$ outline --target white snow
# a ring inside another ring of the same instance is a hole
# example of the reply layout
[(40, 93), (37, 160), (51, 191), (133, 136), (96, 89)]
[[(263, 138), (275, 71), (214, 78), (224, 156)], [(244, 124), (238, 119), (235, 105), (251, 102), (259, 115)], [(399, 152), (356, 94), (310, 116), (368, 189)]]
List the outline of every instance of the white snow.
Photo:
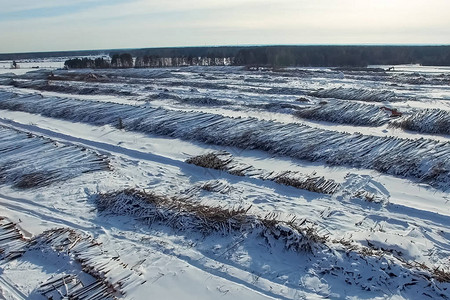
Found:
[[(312, 162), (281, 154), (275, 155), (260, 149), (242, 149), (235, 145), (224, 146), (204, 143), (183, 137), (172, 137), (117, 128), (108, 123), (95, 125), (82, 117), (79, 123), (16, 109), (0, 110), (0, 127), (34, 134), (29, 140), (42, 136), (61, 145), (74, 146), (72, 156), (82, 160), (85, 149), (108, 157), (113, 169), (85, 173), (38, 188), (18, 189), (7, 183), (0, 185), (0, 216), (12, 221), (25, 238), (29, 239), (53, 228), (72, 228), (99, 241), (106, 255), (117, 257), (146, 283), (127, 286), (124, 299), (325, 299), (422, 299), (427, 293), (431, 298), (450, 297), (450, 283), (426, 278), (429, 271), (411, 266), (418, 263), (450, 272), (450, 196), (448, 188), (433, 187), (413, 177), (393, 176), (380, 171), (343, 165), (331, 166), (321, 161)], [(108, 85), (137, 92), (139, 96), (63, 94), (59, 92), (38, 91), (45, 98), (59, 97), (86, 100), (86, 105), (93, 103), (118, 103), (127, 107), (158, 107), (179, 112), (197, 111), (207, 114), (276, 121), (282, 124), (303, 123), (313, 130), (325, 129), (334, 132), (361, 133), (366, 136), (387, 136), (417, 140), (424, 137), (448, 145), (450, 136), (426, 134), (381, 126), (353, 126), (320, 121), (300, 120), (289, 113), (247, 108), (243, 105), (259, 102), (293, 101), (301, 95), (272, 94), (266, 95), (241, 90), (272, 87), (300, 87), (306, 90), (344, 86), (373, 89), (382, 84), (368, 79), (349, 78), (345, 72), (343, 80), (330, 69), (305, 69), (320, 77), (286, 78), (270, 73), (257, 74), (231, 67), (143, 70), (97, 70), (92, 72), (124, 75), (122, 81)], [(250, 207), (248, 213), (262, 218), (273, 212), (279, 220), (288, 221), (294, 216), (314, 225), (319, 235), (328, 235), (327, 248), (313, 254), (288, 250), (276, 239), (265, 238), (255, 233), (240, 233), (203, 235), (195, 231), (175, 229), (163, 223), (149, 224), (136, 216), (98, 211), (94, 200), (96, 194), (123, 190), (133, 188), (171, 197), (191, 196), (193, 203), (225, 207)], [(10, 261), (0, 260), (0, 299), (43, 299), (36, 289), (52, 276), (60, 274), (83, 274), (80, 265), (68, 256), (44, 249), (28, 251), (21, 257)], [(190, 157), (219, 150), (229, 151), (237, 161), (268, 171), (297, 171), (307, 174), (315, 173), (342, 184), (342, 191), (332, 195), (319, 194), (267, 181), (189, 165), (184, 161)], [(141, 82), (132, 85), (133, 80), (151, 80), (151, 86), (165, 89), (172, 77), (156, 79), (151, 76), (169, 72), (187, 82), (186, 88), (170, 88), (170, 93), (185, 96), (191, 93), (232, 102), (234, 107), (223, 105), (212, 107), (181, 104), (169, 99), (143, 101), (148, 95), (141, 91), (149, 84)], [(418, 94), (426, 94), (433, 106), (447, 111), (448, 86), (418, 86)], [(396, 67), (395, 72), (422, 72), (427, 75), (446, 73), (446, 68)], [(200, 73), (219, 78), (211, 82), (240, 87), (226, 90), (198, 87), (205, 82)], [(191, 188), (213, 180), (218, 180), (229, 188), (222, 193)], [(2, 86), (0, 91), (10, 91), (20, 95), (35, 94), (36, 90)], [(363, 190), (384, 200), (376, 204), (354, 194)], [(382, 255), (364, 256), (351, 248), (367, 247), (375, 251), (384, 251)], [(428, 108), (427, 103), (416, 100), (401, 101), (402, 107)], [(26, 159), (37, 169), (44, 155)], [(66, 165), (65, 157), (56, 155), (52, 164)], [(0, 148), (0, 177), (5, 159)], [(245, 78), (260, 79), (267, 82), (244, 82)], [(48, 66), (57, 68), (60, 61), (49, 61)], [(214, 132), (215, 137), (223, 136), (226, 132)], [(285, 80), (289, 83), (278, 83), (270, 79)], [(347, 241), (350, 247), (333, 241)], [(235, 97), (241, 94), (246, 98), (242, 101)]]

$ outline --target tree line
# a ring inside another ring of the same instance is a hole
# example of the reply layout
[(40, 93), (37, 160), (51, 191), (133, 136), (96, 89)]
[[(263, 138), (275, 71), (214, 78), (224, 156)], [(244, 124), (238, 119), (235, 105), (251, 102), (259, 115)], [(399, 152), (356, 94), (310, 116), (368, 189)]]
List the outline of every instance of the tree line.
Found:
[(279, 67), (292, 66), (315, 67), (365, 67), (369, 65), (381, 65), (414, 64), (442, 66), (450, 66), (450, 46), (255, 46), (253, 47), (201, 47), (179, 48), (156, 48), (131, 50), (125, 54), (113, 50), (110, 54), (110, 59), (99, 58), (93, 59), (88, 58), (67, 60), (65, 64), (68, 68), (133, 68), (193, 66), (222, 66), (226, 65), (249, 66), (266, 66)]
[(133, 67), (133, 57), (128, 53), (121, 54), (116, 54), (112, 55), (111, 60), (101, 57), (95, 58), (77, 58), (66, 60), (64, 64), (67, 68), (71, 69), (90, 68), (94, 69), (117, 68), (129, 68)]
[(444, 66), (450, 66), (450, 46), (275, 46), (271, 47), (250, 47), (239, 50), (235, 57), (235, 65), (289, 66), (320, 67), (365, 67), (369, 65), (383, 65), (414, 64)]
[(121, 54), (116, 54), (112, 55), (111, 59), (99, 58), (77, 58), (66, 60), (64, 64), (66, 68), (72, 69), (89, 68), (95, 69), (116, 68), (140, 68), (163, 67), (196, 66), (224, 66), (233, 64), (233, 58), (229, 57), (196, 57), (190, 56), (184, 57), (162, 57), (155, 55), (150, 55), (138, 56), (134, 61), (131, 53), (123, 53)]

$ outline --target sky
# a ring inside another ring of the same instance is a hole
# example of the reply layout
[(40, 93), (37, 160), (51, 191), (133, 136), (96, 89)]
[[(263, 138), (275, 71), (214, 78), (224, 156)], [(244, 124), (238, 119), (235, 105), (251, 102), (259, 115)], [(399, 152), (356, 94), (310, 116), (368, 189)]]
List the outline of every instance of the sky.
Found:
[(193, 46), (300, 44), (429, 44), (450, 45), (450, 0), (219, 0), (41, 0), (0, 0), (0, 53), (73, 50)]

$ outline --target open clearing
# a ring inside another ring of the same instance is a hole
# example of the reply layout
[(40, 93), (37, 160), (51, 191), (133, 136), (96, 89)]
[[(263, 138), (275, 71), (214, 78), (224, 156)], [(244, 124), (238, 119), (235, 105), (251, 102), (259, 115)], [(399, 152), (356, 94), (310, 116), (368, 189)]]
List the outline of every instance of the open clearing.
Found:
[(107, 70), (69, 70), (43, 69), (15, 74), (0, 70), (0, 299), (162, 299), (450, 299), (450, 71), (441, 69), (404, 66), (393, 71), (312, 69), (253, 70), (237, 67), (201, 67)]

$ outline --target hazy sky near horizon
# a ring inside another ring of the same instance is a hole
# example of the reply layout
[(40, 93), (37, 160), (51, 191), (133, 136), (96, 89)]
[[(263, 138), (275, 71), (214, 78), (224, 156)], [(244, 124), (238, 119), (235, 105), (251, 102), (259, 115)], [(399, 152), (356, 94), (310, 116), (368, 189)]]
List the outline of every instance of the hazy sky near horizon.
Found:
[(149, 0), (19, 0), (0, 0), (0, 53), (92, 49), (133, 48), (176, 46), (199, 46), (269, 44), (450, 44), (450, 0), (249, 0), (228, 0), (224, 1), (204, 0), (167, 0), (163, 1)]

